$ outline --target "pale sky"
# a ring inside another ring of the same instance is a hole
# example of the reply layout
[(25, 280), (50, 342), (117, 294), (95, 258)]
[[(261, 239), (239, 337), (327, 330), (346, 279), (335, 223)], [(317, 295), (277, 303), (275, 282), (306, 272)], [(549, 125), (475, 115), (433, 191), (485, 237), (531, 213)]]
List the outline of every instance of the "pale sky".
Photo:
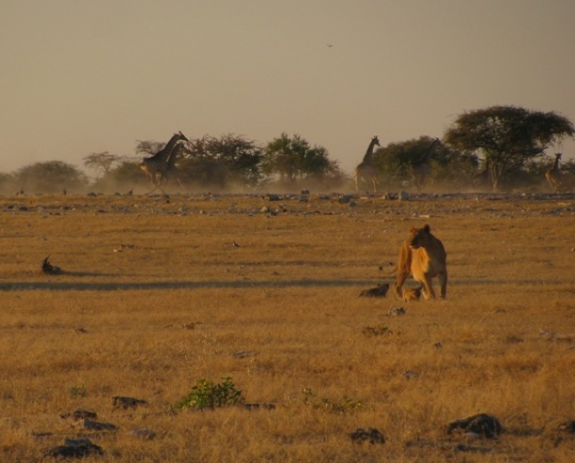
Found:
[[(181, 131), (189, 138), (233, 133), (265, 144), (284, 132), (301, 135), (312, 144), (325, 147), (348, 173), (359, 163), (373, 135), (378, 135), (383, 146), (425, 135), (439, 138), (459, 113), (496, 105), (518, 105), (532, 110), (555, 111), (575, 122), (575, 0), (121, 0), (0, 0), (0, 172), (10, 172), (34, 162), (61, 160), (83, 168), (82, 158), (95, 151), (134, 156), (137, 140), (167, 141), (174, 132)], [(575, 155), (575, 143), (569, 142), (560, 147), (566, 157)]]

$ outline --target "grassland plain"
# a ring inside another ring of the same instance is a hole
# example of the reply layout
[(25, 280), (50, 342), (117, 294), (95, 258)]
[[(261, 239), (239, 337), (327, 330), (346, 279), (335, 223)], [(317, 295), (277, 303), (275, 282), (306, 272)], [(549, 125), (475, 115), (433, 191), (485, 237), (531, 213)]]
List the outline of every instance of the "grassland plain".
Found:
[[(575, 436), (556, 429), (560, 423), (575, 419), (575, 233), (575, 196), (471, 195), (414, 196), (410, 201), (391, 201), (376, 197), (362, 197), (343, 204), (336, 198), (286, 196), (277, 201), (255, 196), (182, 195), (178, 196), (0, 196), (0, 462), (50, 461), (45, 452), (65, 439), (86, 436), (105, 450), (105, 455), (85, 458), (86, 462), (317, 462), (441, 462), (573, 462)], [(382, 299), (358, 298), (359, 291), (384, 281), (410, 228), (428, 223), (447, 248), (450, 277), (447, 300), (401, 302), (392, 295)], [(203, 377), (218, 382), (229, 376), (249, 403), (274, 404), (275, 410), (229, 407), (208, 411), (174, 411), (172, 407)], [(507, 431), (493, 440), (445, 434), (449, 422), (478, 413), (495, 414)], [(60, 415), (80, 409), (96, 411), (100, 420), (119, 426), (115, 433), (97, 433), (78, 428)], [(353, 444), (349, 436), (355, 429), (372, 427), (385, 433), (386, 444)], [(128, 411), (112, 407), (112, 397), (119, 395), (145, 399), (149, 405)], [(40, 263), (46, 256), (64, 271), (57, 276), (40, 273)], [(140, 440), (128, 431), (147, 427), (157, 433), (154, 440)], [(390, 308), (404, 306), (404, 316), (388, 316)]]

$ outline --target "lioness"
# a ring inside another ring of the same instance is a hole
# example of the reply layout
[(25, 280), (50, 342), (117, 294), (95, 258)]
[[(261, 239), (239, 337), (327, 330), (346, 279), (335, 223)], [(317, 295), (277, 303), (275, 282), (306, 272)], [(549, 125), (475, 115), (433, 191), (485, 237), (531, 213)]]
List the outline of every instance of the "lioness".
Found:
[(438, 276), (441, 287), (441, 297), (445, 299), (448, 278), (446, 264), (446, 253), (441, 241), (431, 234), (429, 225), (426, 225), (422, 228), (412, 228), (410, 238), (404, 242), (401, 248), (396, 268), (389, 275), (396, 273), (396, 280), (394, 285), (396, 295), (401, 299), (403, 295), (402, 288), (407, 278), (411, 275), (418, 282), (422, 284), (422, 289), (425, 299), (436, 298), (435, 293), (432, 287), (432, 278)]

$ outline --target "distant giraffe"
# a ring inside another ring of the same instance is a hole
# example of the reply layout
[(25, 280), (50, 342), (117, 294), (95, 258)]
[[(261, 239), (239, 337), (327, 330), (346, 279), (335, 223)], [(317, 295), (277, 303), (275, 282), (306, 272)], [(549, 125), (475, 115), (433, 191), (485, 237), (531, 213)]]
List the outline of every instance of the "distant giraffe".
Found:
[(139, 166), (146, 175), (148, 179), (154, 186), (150, 193), (157, 189), (164, 191), (162, 187), (169, 179), (170, 174), (175, 170), (175, 164), (178, 153), (178, 143), (182, 141), (190, 141), (180, 131), (171, 137), (165, 147), (152, 156), (143, 159)]
[(423, 188), (427, 179), (431, 173), (431, 158), (440, 143), (440, 139), (435, 138), (433, 142), (422, 156), (412, 164), (412, 179), (415, 187), (419, 190)]
[(480, 172), (475, 175), (471, 178), (471, 184), (475, 187), (479, 187), (484, 188), (489, 185), (491, 176), (490, 169), (490, 159), (485, 159), (484, 169)]
[(380, 144), (377, 136), (374, 136), (369, 145), (361, 163), (355, 168), (354, 179), (355, 180), (356, 192), (359, 192), (359, 181), (360, 179), (366, 183), (369, 181), (373, 182), (374, 193), (376, 193), (377, 186), (379, 182), (377, 178), (375, 169), (373, 166), (373, 152), (375, 146), (380, 146)]
[(554, 163), (552, 168), (548, 170), (545, 174), (546, 179), (554, 193), (557, 193), (563, 191), (563, 176), (559, 169), (559, 162), (561, 158), (562, 154), (560, 153), (556, 153)]

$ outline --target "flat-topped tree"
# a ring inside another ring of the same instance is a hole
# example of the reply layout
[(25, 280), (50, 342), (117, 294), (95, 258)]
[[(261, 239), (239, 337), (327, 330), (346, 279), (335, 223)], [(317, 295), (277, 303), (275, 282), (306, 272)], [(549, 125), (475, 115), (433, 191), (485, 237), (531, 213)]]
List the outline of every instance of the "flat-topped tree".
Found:
[(414, 186), (419, 190), (423, 189), (431, 173), (431, 160), (438, 146), (441, 144), (439, 139), (435, 138), (429, 147), (420, 158), (413, 162), (412, 167), (412, 178)]
[(527, 160), (538, 156), (542, 156), (547, 148), (567, 137), (574, 137), (575, 129), (569, 119), (554, 112), (547, 112), (531, 111), (523, 108), (512, 106), (494, 106), (489, 108), (466, 112), (458, 116), (452, 126), (447, 130), (443, 139), (445, 143), (463, 151), (480, 152), (488, 163), (490, 180), (493, 190), (497, 190), (501, 181), (507, 173), (522, 168)]

